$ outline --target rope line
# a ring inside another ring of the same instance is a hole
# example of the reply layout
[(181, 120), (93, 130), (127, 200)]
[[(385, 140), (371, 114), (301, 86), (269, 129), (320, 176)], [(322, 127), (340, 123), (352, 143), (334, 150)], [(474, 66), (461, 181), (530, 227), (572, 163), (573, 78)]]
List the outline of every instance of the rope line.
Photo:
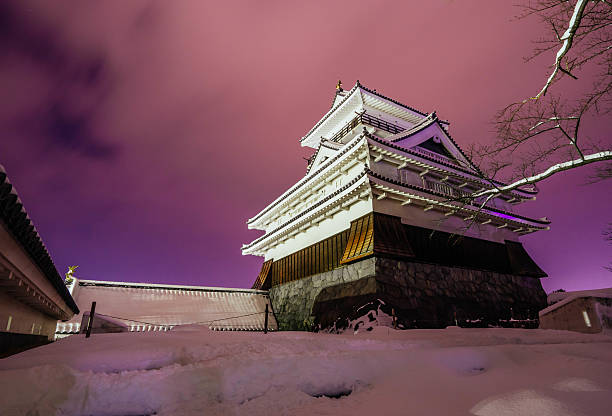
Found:
[[(99, 315), (126, 321), (139, 323), (147, 325), (156, 326), (167, 326), (165, 327), (174, 326), (186, 325), (201, 324), (210, 324), (216, 322), (234, 319), (244, 317), (262, 314), (265, 314), (265, 312), (256, 312), (254, 313), (246, 314), (223, 318), (216, 319), (212, 320), (191, 322), (185, 323), (165, 324), (146, 322), (128, 318), (114, 316), (101, 313), (96, 313), (93, 315)], [(217, 325), (220, 326), (225, 326), (223, 327), (234, 326), (231, 324), (226, 324), (224, 325)], [(254, 326), (252, 325), (243, 325), (246, 326)]]

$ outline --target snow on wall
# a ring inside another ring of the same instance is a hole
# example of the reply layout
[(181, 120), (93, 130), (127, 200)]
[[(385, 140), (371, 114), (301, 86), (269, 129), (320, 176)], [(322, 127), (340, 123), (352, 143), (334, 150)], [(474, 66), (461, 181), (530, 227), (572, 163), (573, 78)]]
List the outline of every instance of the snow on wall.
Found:
[(600, 289), (579, 291), (567, 292), (554, 292), (547, 295), (548, 307), (540, 311), (540, 315), (543, 315), (561, 307), (571, 302), (576, 299), (590, 297), (612, 299), (612, 288), (608, 288), (604, 289)]
[[(92, 301), (96, 302), (96, 315), (100, 314), (123, 323), (132, 331), (165, 331), (179, 325), (201, 324), (216, 330), (262, 330), (264, 326), (265, 305), (270, 302), (266, 292), (257, 290), (145, 284), (76, 280), (73, 296), (81, 312), (69, 321), (57, 323), (57, 335), (80, 332), (83, 312), (89, 313)], [(276, 321), (269, 305), (268, 328), (273, 330), (277, 329)]]

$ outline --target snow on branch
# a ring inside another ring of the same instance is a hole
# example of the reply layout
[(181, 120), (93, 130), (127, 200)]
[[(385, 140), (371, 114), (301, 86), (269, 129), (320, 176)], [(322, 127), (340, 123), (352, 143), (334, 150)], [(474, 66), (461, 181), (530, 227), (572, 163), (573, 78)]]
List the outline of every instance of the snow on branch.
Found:
[(612, 151), (603, 151), (592, 154), (576, 159), (556, 164), (550, 167), (541, 173), (520, 179), (510, 184), (489, 189), (474, 193), (469, 197), (475, 199), (483, 196), (492, 195), (496, 195), (502, 192), (510, 191), (519, 188), (524, 185), (533, 184), (543, 180), (559, 172), (566, 170), (575, 168), (589, 164), (608, 160), (612, 160)]
[(561, 47), (558, 51), (556, 57), (553, 71), (547, 80), (543, 88), (533, 99), (538, 99), (545, 94), (552, 83), (556, 75), (560, 71), (574, 78), (576, 78), (570, 71), (563, 68), (562, 65), (562, 61), (572, 46), (575, 34), (579, 27), (588, 0), (577, 0), (574, 10), (567, 29), (563, 35), (559, 39), (562, 43)]

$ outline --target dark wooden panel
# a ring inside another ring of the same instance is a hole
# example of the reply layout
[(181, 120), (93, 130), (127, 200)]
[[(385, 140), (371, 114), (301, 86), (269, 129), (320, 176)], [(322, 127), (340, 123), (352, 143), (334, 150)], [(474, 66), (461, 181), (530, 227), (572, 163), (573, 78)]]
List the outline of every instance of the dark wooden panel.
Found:
[(340, 266), (340, 257), (345, 250), (347, 241), (348, 229), (320, 242), (314, 244), (276, 261), (272, 265), (270, 271), (270, 281), (272, 286), (284, 283), (328, 271)]
[(374, 225), (373, 230), (375, 235), (373, 249), (376, 255), (380, 254), (402, 257), (415, 257), (409, 240), (407, 232), (399, 217), (375, 213), (374, 218)]
[(526, 251), (521, 243), (506, 240), (505, 243), (508, 259), (510, 264), (510, 268), (514, 274), (539, 278), (543, 277), (547, 277), (547, 275), (533, 260)]
[(252, 289), (261, 289), (265, 290), (269, 289), (272, 284), (271, 278), (272, 274), (270, 273), (272, 264), (273, 264), (273, 260), (268, 260), (263, 263), (262, 268), (257, 278), (252, 287)]
[(352, 222), (346, 247), (341, 258), (340, 264), (344, 264), (369, 256), (373, 254), (373, 216), (371, 213)]

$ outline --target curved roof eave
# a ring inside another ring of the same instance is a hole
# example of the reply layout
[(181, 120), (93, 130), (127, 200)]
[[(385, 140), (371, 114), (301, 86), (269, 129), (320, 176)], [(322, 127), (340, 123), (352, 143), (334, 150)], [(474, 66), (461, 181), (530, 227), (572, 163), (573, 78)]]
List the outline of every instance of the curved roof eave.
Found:
[[(79, 314), (79, 309), (58, 272), (49, 253), (36, 228), (27, 213), (15, 189), (9, 180), (4, 167), (0, 164), (0, 187), (4, 186), (4, 190), (0, 188), (0, 204), (5, 202), (11, 205), (0, 208), (0, 219), (14, 239), (22, 248), (62, 298), (66, 304), (75, 314)], [(14, 195), (13, 201), (4, 201), (10, 195)], [(23, 212), (26, 215), (18, 215)]]
[[(369, 169), (368, 175), (374, 178), (394, 185), (403, 187), (407, 189), (411, 189), (436, 196), (447, 198), (448, 196), (444, 194), (422, 187), (415, 185), (402, 182), (385, 176), (370, 170)], [(486, 206), (485, 209), (493, 212), (508, 216), (524, 221), (528, 221), (543, 229), (552, 222), (549, 220), (535, 219), (519, 215), (519, 214), (508, 212), (494, 207)], [(469, 207), (471, 205), (465, 205)]]
[[(367, 137), (383, 145), (402, 151), (406, 153), (413, 154), (411, 149), (404, 147), (394, 142), (392, 142), (386, 139), (380, 138), (366, 131), (365, 133)], [(424, 155), (416, 154), (414, 155), (431, 161), (440, 164), (447, 166), (483, 180), (480, 176), (475, 175), (475, 172), (486, 178), (486, 175), (479, 170), (471, 171), (459, 166), (455, 166), (438, 161), (432, 160)], [(527, 195), (531, 198), (534, 195), (538, 193), (538, 191), (533, 191), (520, 188), (516, 188), (508, 192), (515, 192)], [(469, 160), (458, 145), (453, 141), (449, 134), (449, 138), (465, 158)], [(508, 185), (500, 181), (492, 180), (490, 181), (496, 185), (503, 186)]]
[(247, 221), (247, 224), (252, 225), (266, 214), (273, 208), (289, 197), (289, 196), (295, 192), (305, 184), (317, 176), (321, 172), (330, 166), (343, 156), (359, 145), (365, 135), (363, 133), (358, 135), (342, 147), (334, 157), (322, 163), (318, 169), (313, 172), (308, 174), (294, 185), (282, 194), (262, 210), (256, 215)]

